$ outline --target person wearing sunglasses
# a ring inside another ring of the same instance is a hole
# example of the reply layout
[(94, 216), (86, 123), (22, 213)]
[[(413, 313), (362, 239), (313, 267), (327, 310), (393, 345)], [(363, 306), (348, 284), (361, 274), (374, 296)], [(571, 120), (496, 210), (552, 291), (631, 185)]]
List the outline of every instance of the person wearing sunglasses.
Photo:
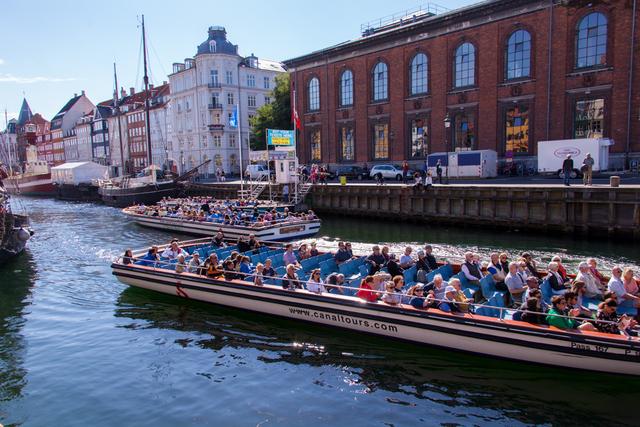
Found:
[(567, 302), (564, 296), (560, 295), (557, 295), (552, 298), (552, 308), (550, 309), (546, 318), (548, 324), (562, 330), (570, 330), (574, 329), (595, 331), (596, 329), (590, 322), (581, 322), (575, 318), (580, 314), (580, 309), (576, 308), (576, 309), (567, 310)]
[(323, 283), (321, 277), (321, 273), (320, 269), (314, 269), (311, 274), (306, 284), (306, 287), (308, 291), (313, 293), (320, 294), (327, 291), (326, 290)]

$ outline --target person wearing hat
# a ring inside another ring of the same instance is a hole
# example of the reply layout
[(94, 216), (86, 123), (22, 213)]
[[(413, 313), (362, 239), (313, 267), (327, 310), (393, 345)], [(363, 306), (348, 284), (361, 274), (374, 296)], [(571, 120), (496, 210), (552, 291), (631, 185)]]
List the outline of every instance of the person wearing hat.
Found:
[(574, 163), (572, 157), (571, 159), (571, 154), (567, 154), (566, 159), (563, 161), (562, 170), (564, 177), (564, 185), (566, 186), (570, 186), (570, 176), (573, 171), (574, 167)]
[(459, 312), (461, 311), (456, 301), (456, 294), (457, 292), (455, 287), (451, 285), (447, 285), (445, 289), (444, 301), (440, 302), (438, 308), (443, 311), (448, 312)]

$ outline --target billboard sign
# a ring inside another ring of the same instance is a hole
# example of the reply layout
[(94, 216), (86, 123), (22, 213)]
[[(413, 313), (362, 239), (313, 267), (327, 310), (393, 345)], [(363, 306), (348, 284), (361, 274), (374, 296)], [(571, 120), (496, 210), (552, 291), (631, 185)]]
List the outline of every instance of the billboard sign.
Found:
[(270, 146), (282, 147), (295, 146), (295, 131), (291, 130), (283, 130), (267, 129), (267, 144)]

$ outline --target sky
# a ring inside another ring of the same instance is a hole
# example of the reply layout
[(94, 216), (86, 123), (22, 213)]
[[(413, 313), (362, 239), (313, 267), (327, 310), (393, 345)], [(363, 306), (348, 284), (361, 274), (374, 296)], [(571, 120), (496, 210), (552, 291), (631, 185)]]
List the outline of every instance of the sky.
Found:
[[(4, 110), (8, 112), (9, 120), (17, 115), (24, 96), (35, 113), (40, 113), (49, 121), (74, 94), (83, 90), (94, 104), (111, 98), (113, 91), (113, 62), (117, 63), (119, 86), (142, 88), (141, 33), (139, 27), (140, 15), (145, 15), (152, 83), (159, 84), (168, 79), (173, 63), (195, 55), (197, 45), (206, 40), (208, 27), (214, 25), (225, 26), (229, 41), (238, 45), (240, 55), (247, 56), (253, 53), (258, 57), (280, 61), (359, 37), (360, 25), (405, 10), (414, 10), (425, 3), (418, 0), (360, 0), (356, 1), (330, 0), (315, 2), (300, 0), (240, 0), (230, 1), (198, 0), (169, 1), (163, 0), (105, 0), (99, 1), (59, 0), (3, 0), (0, 20), (0, 128), (4, 129)], [(441, 5), (453, 9), (471, 4), (478, 0), (441, 0)]]

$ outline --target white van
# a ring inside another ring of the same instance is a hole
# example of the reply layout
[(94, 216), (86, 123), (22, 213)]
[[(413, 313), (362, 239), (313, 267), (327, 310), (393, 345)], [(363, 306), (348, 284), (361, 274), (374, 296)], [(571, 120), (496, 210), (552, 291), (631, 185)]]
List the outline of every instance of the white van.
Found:
[(269, 171), (265, 165), (257, 164), (251, 164), (247, 166), (244, 175), (245, 179), (255, 180), (259, 180), (269, 176)]

